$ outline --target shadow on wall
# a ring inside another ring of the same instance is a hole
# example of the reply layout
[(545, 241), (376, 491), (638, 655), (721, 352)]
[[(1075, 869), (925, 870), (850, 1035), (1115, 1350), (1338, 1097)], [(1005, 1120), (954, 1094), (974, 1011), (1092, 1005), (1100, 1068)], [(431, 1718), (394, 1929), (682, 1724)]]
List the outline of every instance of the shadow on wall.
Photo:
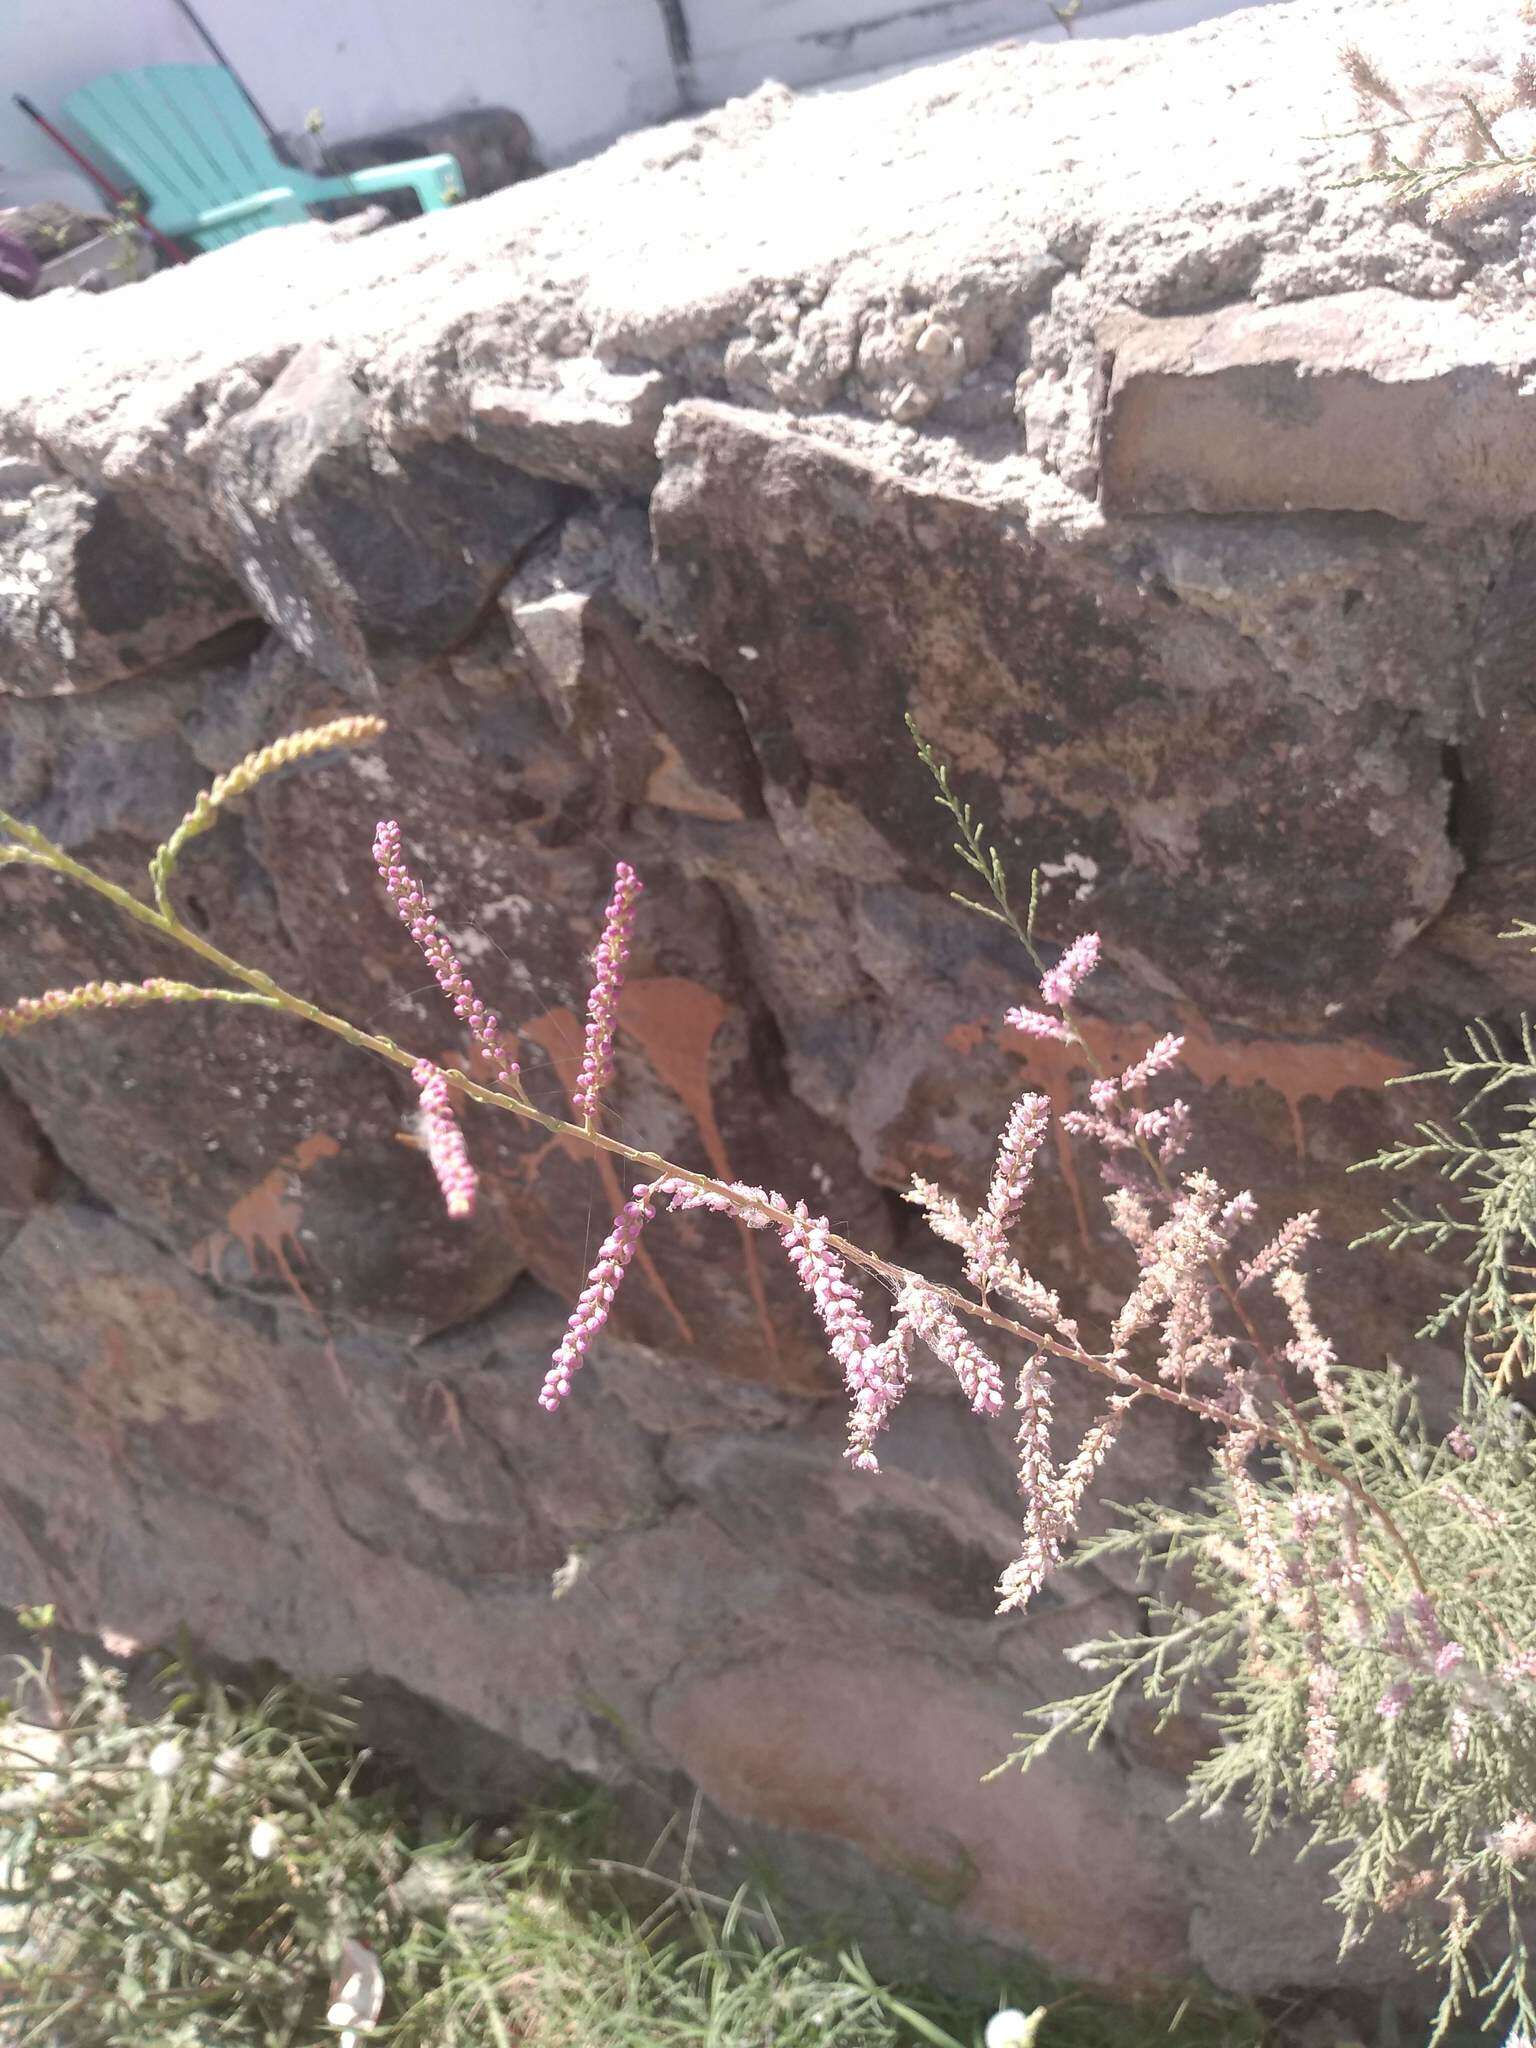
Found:
[[(540, 174), (545, 167), (538, 154), (529, 125), (520, 114), (507, 107), (473, 107), (461, 113), (415, 122), (320, 148), (325, 170), (351, 172), (378, 165), (409, 162), (446, 153), (454, 156), (463, 175), (465, 199), (478, 198)], [(407, 194), (383, 195), (390, 208), (404, 217), (417, 210)], [(300, 164), (313, 152), (294, 144), (293, 155)]]

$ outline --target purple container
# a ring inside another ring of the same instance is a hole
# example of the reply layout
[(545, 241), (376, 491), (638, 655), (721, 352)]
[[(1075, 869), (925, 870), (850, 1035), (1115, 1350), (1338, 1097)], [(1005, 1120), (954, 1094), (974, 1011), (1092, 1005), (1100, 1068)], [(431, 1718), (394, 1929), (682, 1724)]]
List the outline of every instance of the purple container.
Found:
[(16, 237), (0, 232), (0, 291), (10, 296), (23, 299), (29, 297), (35, 288), (40, 274), (40, 263), (29, 247)]

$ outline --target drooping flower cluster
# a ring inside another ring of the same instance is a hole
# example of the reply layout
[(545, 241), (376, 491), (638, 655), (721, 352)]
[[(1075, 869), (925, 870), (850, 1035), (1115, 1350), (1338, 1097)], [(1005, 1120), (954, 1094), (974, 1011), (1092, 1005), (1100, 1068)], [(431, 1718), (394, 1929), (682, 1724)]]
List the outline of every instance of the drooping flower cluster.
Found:
[(1051, 1446), (1051, 1378), (1037, 1354), (1020, 1370), (1016, 1408), (1020, 1418), (1016, 1440), (1019, 1452), (1019, 1491), (1025, 1507), (1023, 1539), (1019, 1556), (1004, 1571), (998, 1583), (999, 1613), (1026, 1608), (1050, 1574), (1062, 1564), (1090, 1486), (1117, 1437), (1134, 1396), (1114, 1395), (1085, 1433), (1073, 1458), (1063, 1467), (1058, 1466)]
[(728, 1215), (751, 1229), (774, 1227), (827, 1335), (830, 1353), (840, 1367), (851, 1401), (848, 1458), (860, 1470), (879, 1470), (871, 1445), (906, 1390), (914, 1328), (911, 1316), (898, 1315), (886, 1339), (876, 1343), (857, 1288), (848, 1278), (845, 1264), (830, 1244), (828, 1219), (811, 1215), (803, 1202), (791, 1206), (781, 1193), (739, 1183), (721, 1186), (668, 1177), (636, 1190), (617, 1218), (579, 1300), (539, 1399), (551, 1412), (570, 1390), (570, 1377), (605, 1321), (640, 1232), (660, 1199), (673, 1211), (702, 1210)]
[(204, 990), (189, 984), (153, 977), (138, 983), (93, 982), (67, 988), (46, 991), (42, 996), (18, 998), (11, 1006), (0, 1008), (0, 1037), (15, 1036), (35, 1025), (74, 1012), (135, 1007), (159, 1002), (196, 1001), (225, 997), (225, 992)]
[(1292, 1495), (1291, 1521), (1294, 1546), (1289, 1574), (1294, 1590), (1287, 1603), (1293, 1614), (1303, 1645), (1307, 1674), (1306, 1725), (1303, 1764), (1313, 1784), (1329, 1783), (1338, 1773), (1338, 1726), (1335, 1705), (1339, 1687), (1337, 1671), (1328, 1660), (1316, 1562), (1316, 1536), (1324, 1521), (1330, 1519), (1337, 1502), (1332, 1494), (1315, 1490)]
[(595, 976), (588, 998), (583, 1060), (572, 1100), (577, 1114), (590, 1124), (597, 1112), (603, 1089), (613, 1080), (613, 1049), (618, 997), (623, 984), (638, 899), (644, 887), (632, 868), (622, 861), (616, 864), (614, 890), (605, 911), (602, 932), (593, 956)]
[(565, 1335), (555, 1352), (538, 1398), (541, 1406), (552, 1414), (570, 1393), (573, 1375), (583, 1364), (590, 1345), (607, 1322), (618, 1291), (646, 1223), (654, 1216), (657, 1184), (637, 1184), (616, 1217), (569, 1319)]
[[(780, 1230), (780, 1237), (796, 1273), (828, 1335), (830, 1353), (843, 1369), (845, 1386), (851, 1401), (847, 1456), (856, 1469), (873, 1473), (880, 1469), (873, 1447), (874, 1438), (886, 1428), (908, 1385), (913, 1337), (921, 1331), (912, 1307), (903, 1297), (887, 1338), (876, 1344), (857, 1289), (847, 1278), (845, 1264), (828, 1243), (828, 1219), (810, 1216), (802, 1202), (794, 1206), (791, 1226)], [(784, 1207), (783, 1197), (774, 1196), (775, 1206)]]
[(436, 1176), (449, 1216), (458, 1219), (472, 1214), (479, 1182), (452, 1106), (447, 1080), (439, 1068), (423, 1059), (415, 1064), (411, 1074), (419, 1092), (423, 1129), (429, 1161)]
[(191, 814), (201, 830), (208, 815), (233, 798), (248, 793), (256, 783), (272, 773), (322, 752), (362, 745), (382, 736), (387, 729), (385, 721), (373, 714), (347, 715), (315, 727), (295, 731), (247, 755), (232, 769), (218, 776), (208, 790), (199, 794)]
[(910, 1319), (899, 1315), (884, 1339), (866, 1348), (850, 1384), (851, 1396), (846, 1457), (857, 1470), (876, 1474), (880, 1469), (873, 1447), (875, 1437), (886, 1428), (909, 1383), (911, 1353), (915, 1332)]
[(797, 1202), (791, 1212), (793, 1223), (779, 1234), (797, 1276), (827, 1334), (830, 1354), (848, 1376), (854, 1373), (872, 1340), (872, 1330), (858, 1291), (847, 1278), (843, 1262), (829, 1246), (827, 1218), (811, 1216), (803, 1202)]
[(442, 928), (431, 900), (421, 883), (404, 863), (400, 827), (396, 821), (382, 821), (375, 830), (374, 857), (385, 888), (457, 1017), (467, 1025), (474, 1044), (487, 1060), (499, 1084), (516, 1092), (520, 1087), (519, 1063), (503, 1036), (498, 1016), (484, 1005)]
[[(729, 1195), (689, 1182), (673, 1180), (661, 1184), (671, 1210), (706, 1209), (728, 1214), (752, 1229), (776, 1227), (797, 1274), (828, 1334), (831, 1353), (842, 1368), (851, 1403), (846, 1456), (857, 1469), (874, 1473), (880, 1469), (872, 1446), (906, 1391), (915, 1328), (911, 1315), (899, 1311), (885, 1339), (875, 1343), (857, 1290), (847, 1278), (845, 1264), (827, 1243), (828, 1220), (810, 1216), (802, 1203), (792, 1209), (780, 1193), (733, 1182)], [(779, 1221), (788, 1211), (789, 1223)]]
[(247, 794), (265, 777), (325, 751), (365, 745), (382, 736), (387, 729), (384, 719), (371, 715), (347, 715), (318, 726), (290, 733), (244, 757), (235, 767), (217, 777), (209, 789), (199, 792), (191, 809), (154, 856), (149, 869), (158, 900), (164, 908), (166, 886), (175, 863), (187, 844), (213, 827), (223, 806), (232, 799)]
[(1336, 1777), (1338, 1766), (1338, 1728), (1335, 1703), (1339, 1688), (1338, 1673), (1322, 1654), (1321, 1622), (1308, 1638), (1312, 1659), (1309, 1673), (1306, 1717), (1305, 1764), (1308, 1774), (1316, 1784), (1330, 1782)]
[(934, 1356), (952, 1369), (974, 1412), (985, 1417), (1000, 1414), (1004, 1404), (1002, 1377), (997, 1366), (970, 1337), (956, 1315), (933, 1289), (912, 1278), (904, 1287), (897, 1301), (900, 1318), (911, 1326)]

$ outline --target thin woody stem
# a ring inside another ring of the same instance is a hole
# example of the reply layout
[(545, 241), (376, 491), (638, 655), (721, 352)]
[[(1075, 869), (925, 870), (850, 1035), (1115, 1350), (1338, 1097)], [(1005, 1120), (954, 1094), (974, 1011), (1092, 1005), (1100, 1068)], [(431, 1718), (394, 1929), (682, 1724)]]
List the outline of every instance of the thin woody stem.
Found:
[[(284, 988), (263, 971), (247, 967), (184, 925), (171, 907), (155, 908), (58, 848), (42, 834), (0, 810), (0, 825), (27, 849), (31, 858), (102, 896), (133, 921), (189, 951), (216, 970), (245, 985), (268, 1007), (290, 1013), (409, 1073), (421, 1057), (384, 1035), (365, 1031)], [(957, 1313), (1136, 1394), (1145, 1394), (1230, 1431), (1235, 1420), (1228, 1411), (1178, 1388), (1143, 1377), (1048, 1332), (1032, 1328), (971, 1297), (883, 1259), (835, 1233), (828, 1232), (827, 1245), (849, 1263), (877, 1277), (894, 1291), (918, 1282)], [(794, 1227), (795, 1218), (759, 1197), (742, 1195), (725, 1182), (668, 1161), (656, 1152), (629, 1145), (586, 1122), (578, 1124), (539, 1109), (525, 1097), (489, 1087), (450, 1067), (444, 1075), (473, 1100), (511, 1113), (557, 1136), (642, 1166), (652, 1180), (675, 1180), (706, 1192), (733, 1207), (767, 1216), (782, 1229)], [(1418, 1590), (1427, 1590), (1417, 1560), (1390, 1514), (1319, 1449), (1302, 1419), (1292, 1411), (1297, 1437), (1267, 1425), (1246, 1424), (1336, 1482), (1379, 1520), (1402, 1553)], [(208, 1000), (250, 1001), (234, 991), (208, 991)], [(1093, 1066), (1100, 1066), (1079, 1033), (1075, 1035)]]
[[(284, 988), (263, 971), (247, 967), (184, 925), (174, 912), (157, 910), (1, 812), (0, 825), (25, 837), (55, 870), (95, 891), (138, 923), (190, 951), (212, 967), (247, 985), (272, 1007), (292, 1013), (356, 1047), (409, 1071), (421, 1057), (384, 1035), (365, 1031)], [(780, 1228), (792, 1227), (795, 1218), (756, 1197), (744, 1197), (726, 1183), (629, 1144), (601, 1130), (543, 1111), (527, 1100), (476, 1081), (459, 1069), (447, 1068), (445, 1076), (473, 1100), (512, 1113), (558, 1137), (570, 1139), (645, 1168), (652, 1178), (676, 1179), (726, 1201), (732, 1207), (768, 1215)], [(960, 1292), (924, 1279), (921, 1283), (957, 1311), (1058, 1358), (1228, 1427), (1231, 1418), (1213, 1404), (1138, 1376), (1052, 1334), (1029, 1327)], [(894, 1264), (831, 1232), (827, 1244), (847, 1260), (897, 1289), (921, 1278), (910, 1269)]]

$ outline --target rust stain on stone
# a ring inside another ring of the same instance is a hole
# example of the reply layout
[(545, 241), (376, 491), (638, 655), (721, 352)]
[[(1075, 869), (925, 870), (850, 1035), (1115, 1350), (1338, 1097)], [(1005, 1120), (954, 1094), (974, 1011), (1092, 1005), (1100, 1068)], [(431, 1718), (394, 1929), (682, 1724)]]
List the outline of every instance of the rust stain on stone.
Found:
[(972, 1022), (956, 1024), (945, 1034), (944, 1041), (947, 1048), (967, 1057), (986, 1042), (990, 1034), (986, 1024)]
[(1298, 1161), (1305, 1156), (1305, 1135), (1301, 1111), (1306, 1099), (1332, 1101), (1349, 1089), (1376, 1091), (1411, 1072), (1411, 1064), (1362, 1039), (1303, 1042), (1275, 1039), (1217, 1041), (1193, 1013), (1183, 1012), (1181, 1026), (1186, 1034), (1184, 1061), (1204, 1086), (1221, 1080), (1236, 1088), (1263, 1084), (1277, 1091), (1286, 1103)]
[[(1236, 1090), (1264, 1085), (1280, 1095), (1286, 1106), (1297, 1160), (1305, 1158), (1306, 1140), (1302, 1106), (1309, 1100), (1330, 1102), (1349, 1089), (1375, 1090), (1410, 1071), (1409, 1065), (1366, 1039), (1303, 1041), (1274, 1038), (1217, 1037), (1205, 1020), (1188, 1005), (1179, 1005), (1176, 1026), (1185, 1039), (1181, 1066), (1206, 1089), (1223, 1082)], [(1057, 1111), (1081, 1105), (1087, 1069), (1082, 1053), (1073, 1046), (1034, 1039), (1003, 1026), (997, 1040), (1019, 1056), (1030, 1084), (1048, 1095)], [(1080, 1015), (1078, 1022), (1090, 1051), (1107, 1072), (1123, 1069), (1141, 1056), (1159, 1033), (1147, 1027), (1116, 1025)], [(1056, 1122), (1057, 1152), (1085, 1246), (1089, 1241), (1086, 1208), (1071, 1143)], [(977, 1027), (962, 1024), (948, 1035), (956, 1051), (967, 1053), (983, 1040), (958, 1041)]]
[[(583, 1035), (582, 1027), (568, 1008), (558, 1006), (520, 1027), (520, 1036), (532, 1040), (544, 1053), (559, 1084), (563, 1107), (568, 1102), (579, 1070)], [(525, 1185), (531, 1187), (549, 1154), (560, 1149), (575, 1160), (584, 1157), (586, 1148), (573, 1138), (553, 1136), (524, 1159), (523, 1168)]]
[[(677, 1095), (698, 1129), (706, 1159), (715, 1177), (728, 1182), (735, 1179), (713, 1108), (710, 1063), (714, 1041), (728, 1013), (726, 1004), (716, 992), (682, 977), (659, 977), (630, 983), (623, 1000), (620, 1018), (645, 1051), (656, 1075)], [(781, 1361), (753, 1233), (738, 1223), (748, 1285), (768, 1355), (776, 1367)]]
[(218, 1281), (223, 1253), (231, 1243), (240, 1243), (253, 1271), (259, 1271), (263, 1253), (309, 1315), (318, 1316), (298, 1277), (296, 1267), (305, 1261), (298, 1237), (304, 1209), (296, 1182), (319, 1160), (339, 1155), (340, 1143), (320, 1131), (301, 1141), (276, 1167), (227, 1210), (224, 1229), (207, 1237), (188, 1254), (192, 1268)]
[(692, 775), (677, 748), (663, 733), (657, 732), (650, 736), (660, 758), (650, 773), (645, 788), (645, 799), (653, 804), (712, 822), (727, 823), (744, 822), (745, 813), (729, 796), (700, 784)]

